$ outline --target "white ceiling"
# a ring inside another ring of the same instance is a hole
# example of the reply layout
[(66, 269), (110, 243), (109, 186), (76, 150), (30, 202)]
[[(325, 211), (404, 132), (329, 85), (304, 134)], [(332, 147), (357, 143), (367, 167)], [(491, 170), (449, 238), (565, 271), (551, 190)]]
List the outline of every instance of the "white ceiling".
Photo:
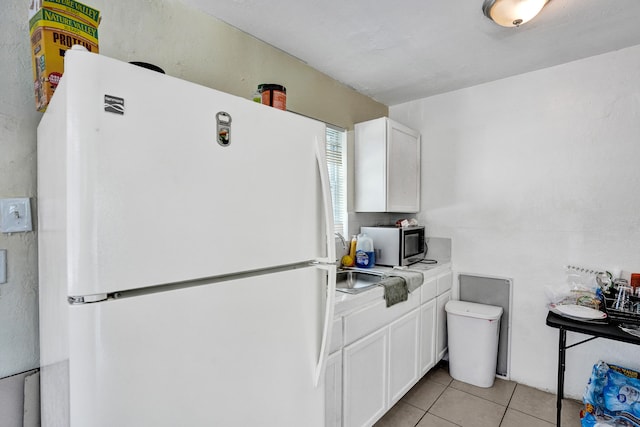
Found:
[(392, 105), (502, 78), (640, 44), (640, 0), (551, 0), (535, 19), (519, 28), (502, 28), (486, 18), (482, 12), (482, 0), (402, 0), (398, 2), (366, 0), (180, 0), (184, 3), (216, 17), (292, 55), (350, 87), (387, 105)]

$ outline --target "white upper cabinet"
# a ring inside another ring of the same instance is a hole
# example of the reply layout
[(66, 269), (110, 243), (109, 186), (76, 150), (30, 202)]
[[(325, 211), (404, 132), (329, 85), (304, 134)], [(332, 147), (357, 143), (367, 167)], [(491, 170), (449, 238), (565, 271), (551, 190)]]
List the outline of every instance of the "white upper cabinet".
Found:
[(355, 124), (355, 212), (393, 212), (414, 213), (420, 211), (420, 133), (386, 117)]

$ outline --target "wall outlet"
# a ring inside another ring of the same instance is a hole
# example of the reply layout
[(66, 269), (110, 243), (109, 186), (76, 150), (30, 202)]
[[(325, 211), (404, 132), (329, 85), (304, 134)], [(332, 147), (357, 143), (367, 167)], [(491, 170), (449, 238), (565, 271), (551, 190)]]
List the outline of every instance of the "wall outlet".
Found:
[(29, 198), (13, 198), (9, 199), (0, 199), (0, 231), (6, 233), (32, 231), (32, 224), (30, 204)]

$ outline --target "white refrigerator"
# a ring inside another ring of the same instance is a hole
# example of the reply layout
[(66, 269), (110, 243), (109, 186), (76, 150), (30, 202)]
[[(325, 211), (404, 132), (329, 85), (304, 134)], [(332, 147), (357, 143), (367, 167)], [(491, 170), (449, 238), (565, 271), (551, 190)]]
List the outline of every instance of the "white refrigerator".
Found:
[(323, 123), (76, 48), (66, 52), (64, 76), (38, 128), (38, 212), (42, 425), (82, 427), (171, 426), (324, 426), (324, 369), (330, 337), (335, 283), (335, 254), (329, 185), (324, 156), (325, 127)]

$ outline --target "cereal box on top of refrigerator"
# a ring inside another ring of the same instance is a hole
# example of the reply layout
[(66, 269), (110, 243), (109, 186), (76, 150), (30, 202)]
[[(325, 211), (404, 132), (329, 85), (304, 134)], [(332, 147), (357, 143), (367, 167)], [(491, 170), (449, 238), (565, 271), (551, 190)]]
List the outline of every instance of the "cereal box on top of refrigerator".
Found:
[[(93, 16), (96, 22), (100, 21), (99, 12), (90, 8), (83, 9), (79, 8), (80, 3), (70, 0), (44, 0), (43, 5), (30, 17), (30, 30), (32, 61), (36, 107), (38, 111), (45, 111), (63, 74), (65, 52), (74, 45), (81, 45), (91, 52), (98, 53), (98, 33), (97, 24), (90, 23), (89, 16)], [(43, 7), (45, 3), (67, 4), (67, 6), (87, 11), (85, 15), (79, 12), (72, 14), (60, 9), (53, 10)], [(78, 15), (82, 15), (84, 19), (80, 19)]]

